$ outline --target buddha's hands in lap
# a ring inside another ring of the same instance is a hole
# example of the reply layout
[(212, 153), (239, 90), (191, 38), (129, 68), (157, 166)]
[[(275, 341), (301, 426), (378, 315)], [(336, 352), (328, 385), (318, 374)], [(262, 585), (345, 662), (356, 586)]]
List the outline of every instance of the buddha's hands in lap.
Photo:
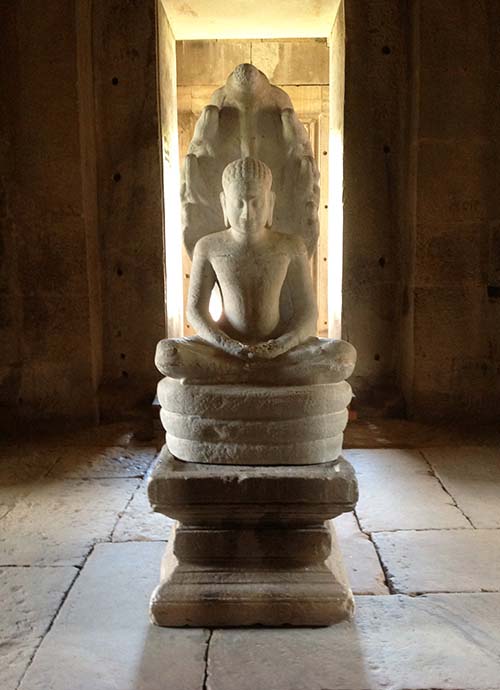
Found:
[(242, 343), (237, 343), (224, 347), (224, 351), (229, 355), (245, 362), (253, 362), (264, 359), (272, 359), (281, 354), (281, 351), (277, 351), (276, 341), (270, 340), (256, 345), (246, 345)]
[(270, 340), (249, 347), (247, 357), (252, 360), (265, 359), (272, 359), (282, 353), (275, 351), (277, 350), (276, 345), (274, 340)]
[(260, 343), (249, 345), (232, 338), (220, 331), (213, 340), (212, 344), (224, 351), (228, 355), (247, 362), (256, 362), (259, 360), (272, 360), (286, 353), (298, 344), (299, 340), (297, 336), (294, 332), (285, 333), (277, 338), (264, 341)]
[(231, 337), (218, 328), (215, 332), (209, 332), (216, 329), (209, 329), (211, 330), (205, 334), (209, 337), (202, 338), (207, 344), (213, 347), (217, 350), (235, 358), (244, 360), (248, 359), (248, 346), (241, 342)]
[(286, 353), (297, 344), (297, 338), (292, 332), (281, 336), (275, 339), (271, 339), (248, 347), (250, 358), (261, 359), (274, 359)]

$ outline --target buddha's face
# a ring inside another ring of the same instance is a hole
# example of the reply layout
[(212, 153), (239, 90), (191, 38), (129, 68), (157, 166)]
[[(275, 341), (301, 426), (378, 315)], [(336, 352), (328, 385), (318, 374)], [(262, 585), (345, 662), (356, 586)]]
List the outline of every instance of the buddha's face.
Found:
[(272, 214), (274, 203), (274, 193), (263, 182), (256, 181), (233, 181), (226, 185), (221, 195), (221, 203), (223, 208), (226, 225), (240, 232), (251, 234), (260, 231), (265, 227), (270, 227), (272, 222)]

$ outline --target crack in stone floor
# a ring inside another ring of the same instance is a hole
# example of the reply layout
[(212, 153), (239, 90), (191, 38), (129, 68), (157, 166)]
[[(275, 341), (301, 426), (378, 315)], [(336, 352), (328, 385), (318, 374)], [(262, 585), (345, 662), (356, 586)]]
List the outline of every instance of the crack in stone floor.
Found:
[[(76, 573), (67, 590), (62, 594), (60, 602), (52, 617), (48, 626), (41, 637), (39, 643), (33, 651), (30, 657), (25, 669), (20, 678), (16, 690), (21, 687), (22, 682), (32, 663), (43, 640), (53, 627), (58, 615), (64, 604), (72, 588), (83, 570), (83, 566), (75, 566)], [(26, 566), (31, 568), (42, 567), (62, 567), (60, 566)], [(86, 561), (93, 549), (93, 546), (85, 560)]]
[(208, 682), (209, 670), (209, 661), (210, 661), (209, 657), (210, 645), (215, 629), (210, 629), (208, 637), (206, 643), (206, 647), (204, 657), (205, 666), (204, 669), (203, 684), (202, 686), (203, 690), (209, 690)]

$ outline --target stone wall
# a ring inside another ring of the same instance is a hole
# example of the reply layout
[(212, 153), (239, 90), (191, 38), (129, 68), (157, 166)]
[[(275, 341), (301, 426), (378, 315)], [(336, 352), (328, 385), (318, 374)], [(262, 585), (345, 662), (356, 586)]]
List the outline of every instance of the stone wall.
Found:
[(405, 275), (402, 243), (405, 233), (406, 191), (406, 124), (408, 117), (407, 56), (407, 21), (405, 3), (398, 0), (369, 1), (353, 0), (345, 3), (346, 41), (345, 107), (344, 116), (344, 184), (343, 335), (358, 349), (358, 363), (352, 382), (360, 403), (379, 409), (392, 405), (401, 406), (398, 377), (402, 344), (399, 336), (405, 285)]
[(359, 351), (359, 363), (353, 383), (360, 400), (380, 413), (402, 412), (402, 392), (409, 415), (431, 418), (496, 418), (500, 400), (499, 197), (495, 178), (499, 162), (498, 53), (500, 8), (496, 2), (395, 1), (369, 2), (356, 0), (346, 3), (346, 38), (344, 296), (343, 329)]
[(158, 103), (155, 1), (115, 0), (111, 2), (93, 2), (93, 41), (95, 82), (99, 218), (102, 260), (104, 357), (100, 401), (101, 413), (108, 417), (138, 405), (149, 405), (153, 400), (158, 377), (153, 361), (156, 342), (165, 335), (165, 309), (164, 304), (161, 166), (158, 115)]
[(443, 0), (420, 3), (415, 22), (418, 33), (416, 68), (418, 72), (417, 102), (418, 116), (412, 141), (416, 149), (414, 169), (415, 195), (414, 220), (415, 247), (414, 268), (414, 369), (410, 400), (413, 413), (430, 417), (498, 418), (500, 399), (500, 197), (498, 183), (500, 128), (498, 79), (500, 74), (500, 6), (495, 1), (450, 3)]
[(1, 139), (0, 144), (0, 426), (9, 428), (16, 419), (71, 418), (97, 419), (101, 413), (116, 415), (153, 399), (157, 377), (153, 363), (154, 345), (164, 332), (161, 190), (157, 120), (155, 5), (154, 0), (93, 3), (89, 0), (72, 0), (41, 3), (33, 1), (0, 4), (2, 39), (0, 43), (2, 96), (0, 108)]
[[(2, 426), (9, 426), (15, 416), (43, 418), (65, 416), (97, 417), (94, 344), (90, 323), (89, 280), (87, 269), (87, 234), (92, 221), (92, 200), (86, 201), (83, 180), (83, 162), (87, 160), (80, 137), (80, 100), (87, 98), (85, 80), (79, 78), (79, 47), (77, 43), (76, 10), (75, 1), (45, 3), (2, 3), (0, 8), (1, 40), (2, 132), (0, 156), (1, 194), (1, 253), (2, 271), (0, 301), (0, 398)], [(88, 28), (82, 24), (82, 37)]]

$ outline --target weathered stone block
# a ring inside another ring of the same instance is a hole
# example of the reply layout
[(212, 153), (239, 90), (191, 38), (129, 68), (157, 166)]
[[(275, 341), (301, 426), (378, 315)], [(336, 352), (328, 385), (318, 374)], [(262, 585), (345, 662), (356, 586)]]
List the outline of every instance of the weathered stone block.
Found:
[(420, 223), (476, 223), (488, 219), (494, 191), (495, 169), (495, 153), (490, 144), (483, 139), (476, 138), (471, 140), (422, 140), (419, 145), (417, 185), (418, 191), (417, 208)]
[(448, 64), (425, 66), (420, 71), (419, 131), (422, 137), (437, 139), (461, 139), (482, 136), (487, 126), (488, 105), (491, 101), (492, 94), (488, 87), (488, 74), (486, 70), (479, 73), (459, 68), (450, 69)]
[(234, 561), (209, 558), (200, 563), (179, 560), (174, 553), (176, 546), (176, 537), (169, 543), (162, 563), (161, 582), (152, 595), (151, 604), (151, 618), (156, 624), (167, 626), (237, 626), (260, 625), (272, 626), (289, 625), (307, 626), (328, 625), (349, 618), (354, 610), (354, 600), (346, 578), (336, 544), (328, 559), (314, 564), (292, 566), (287, 563), (278, 568), (275, 561), (264, 556), (254, 558), (250, 566), (248, 558)]
[(275, 566), (322, 563), (328, 558), (332, 545), (331, 532), (324, 526), (294, 528), (293, 531), (285, 527), (239, 528), (219, 528), (178, 526), (175, 532), (174, 554), (180, 561), (192, 563), (219, 562), (231, 566), (238, 562), (242, 569), (249, 568), (257, 560), (266, 559)]
[(156, 511), (177, 519), (186, 524), (214, 526), (232, 524), (247, 525), (302, 525), (319, 524), (353, 508), (358, 498), (357, 483), (354, 471), (349, 463), (341, 458), (334, 462), (308, 466), (241, 466), (186, 463), (175, 459), (164, 446), (151, 477), (148, 489), (150, 501)]
[(251, 45), (252, 49), (252, 63), (266, 74), (273, 83), (286, 85), (293, 84), (328, 84), (329, 78), (328, 68), (329, 54), (326, 40), (311, 39), (298, 41), (253, 41)]
[(483, 317), (481, 306), (486, 291), (480, 285), (457, 286), (436, 286), (415, 289), (415, 355), (429, 357), (429, 365), (435, 372), (440, 366), (441, 360), (453, 357), (482, 357), (488, 354), (481, 334)]
[(456, 291), (457, 286), (463, 286), (471, 283), (484, 286), (487, 277), (488, 267), (488, 230), (486, 225), (477, 223), (451, 224), (444, 225), (431, 223), (417, 226), (416, 248), (415, 287), (436, 287), (440, 286), (451, 288)]
[(454, 505), (449, 495), (445, 492), (425, 461), (417, 451), (388, 449), (367, 450), (353, 450), (345, 451), (347, 456), (354, 466), (359, 479), (361, 497), (357, 510), (357, 516), (364, 531), (368, 532), (389, 531), (407, 529), (446, 529), (467, 528), (471, 526), (459, 509)]
[(190, 40), (188, 41), (177, 41), (176, 49), (177, 65), (177, 85), (185, 86), (211, 85), (211, 91), (225, 81), (228, 75), (237, 64), (251, 62), (251, 43), (247, 41), (204, 41)]

